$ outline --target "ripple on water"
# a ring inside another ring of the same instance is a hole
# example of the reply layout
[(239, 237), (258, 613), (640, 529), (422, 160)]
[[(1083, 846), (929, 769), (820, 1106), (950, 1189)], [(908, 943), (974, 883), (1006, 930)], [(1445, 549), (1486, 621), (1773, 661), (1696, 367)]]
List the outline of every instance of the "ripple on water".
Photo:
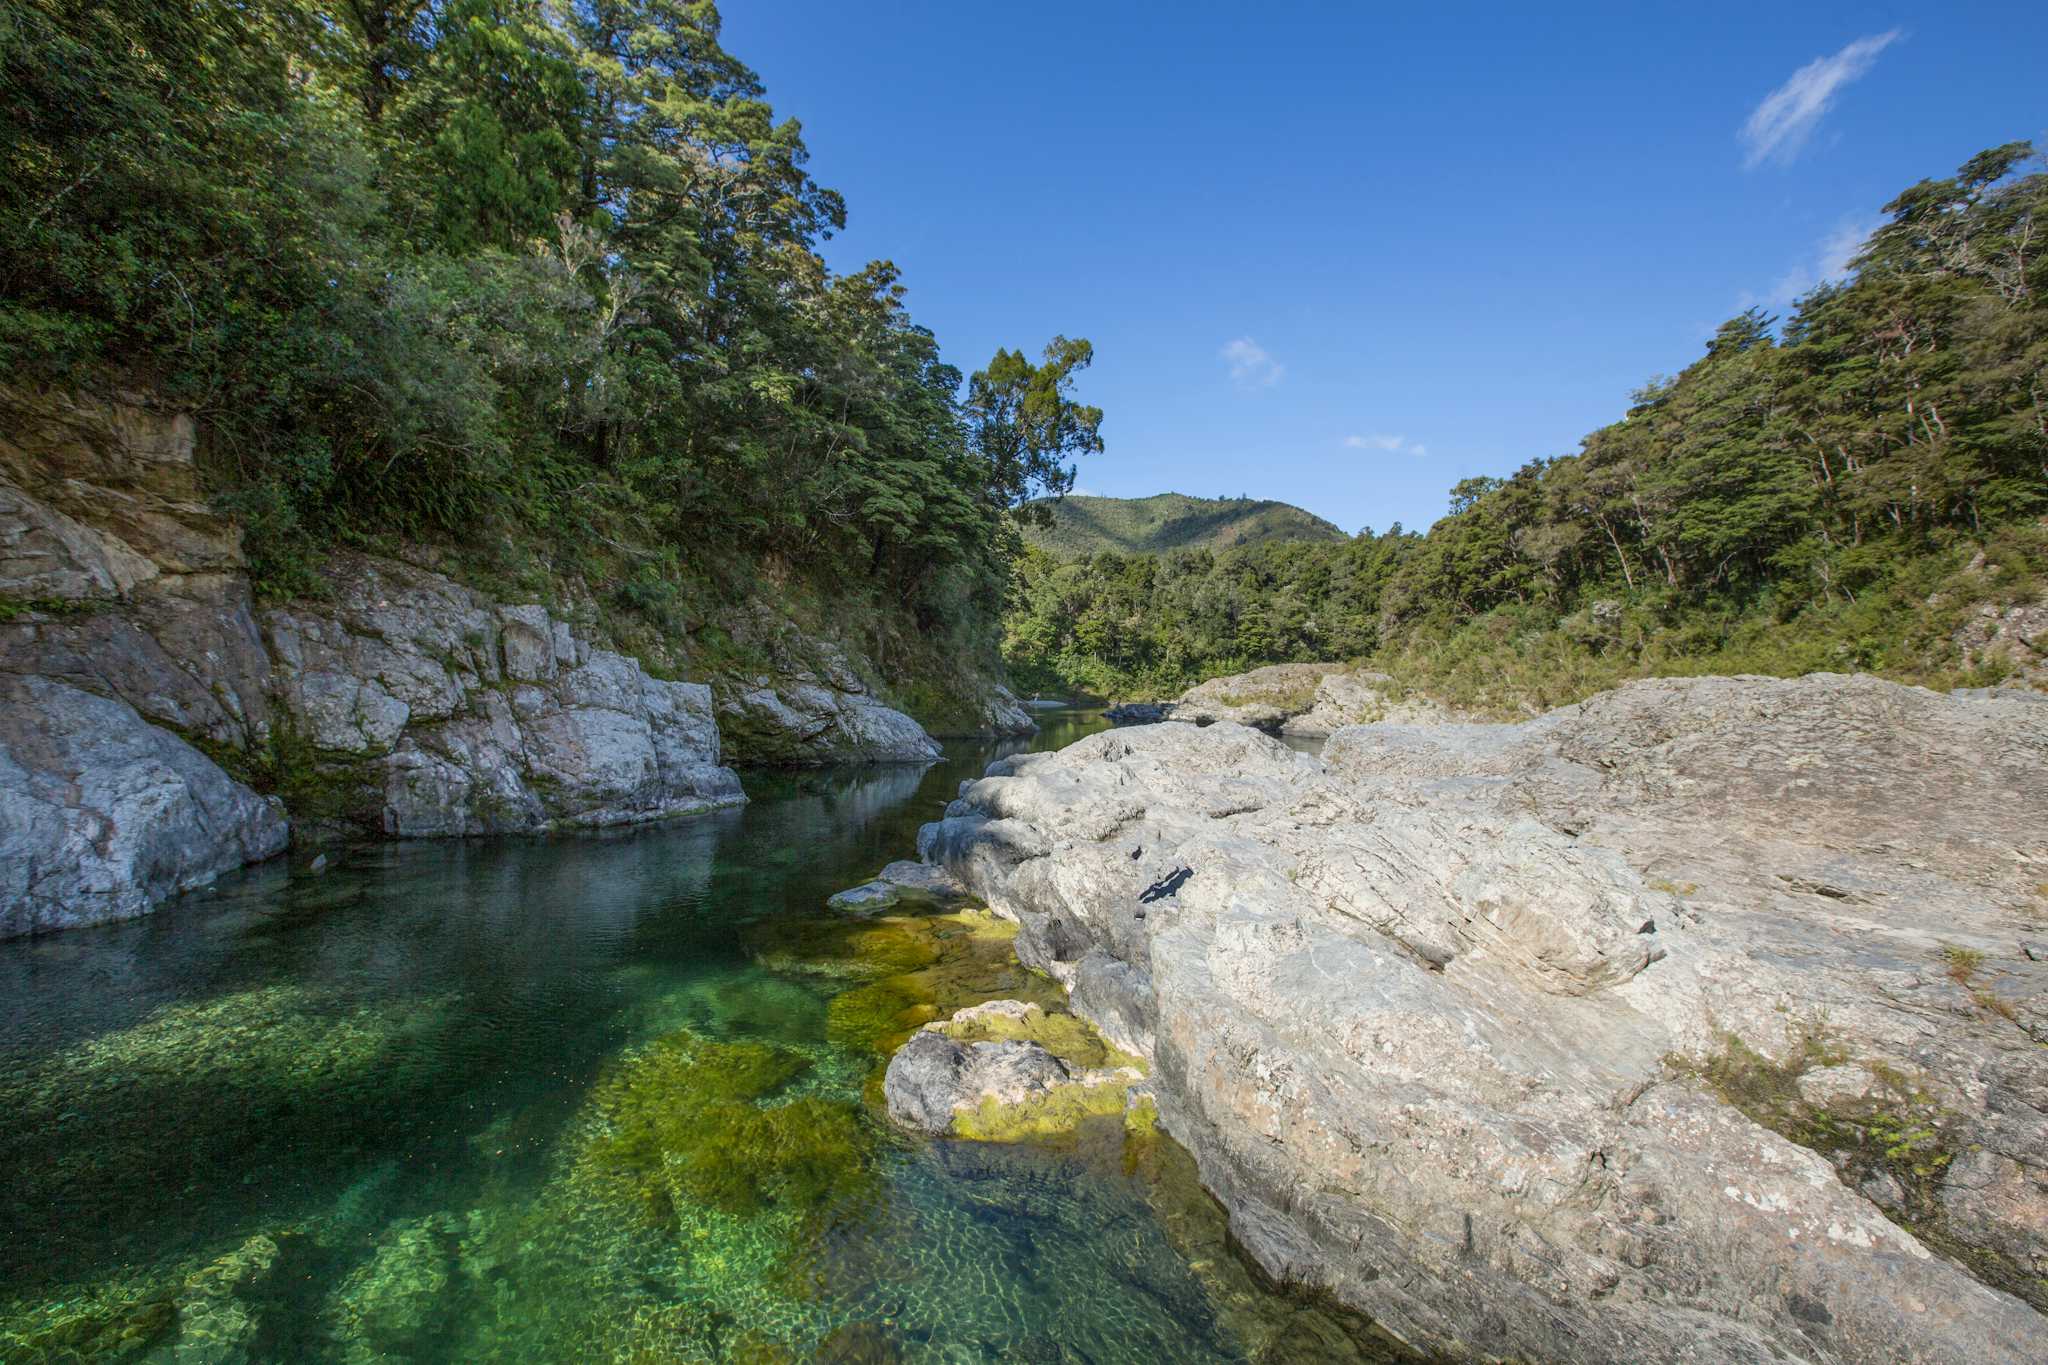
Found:
[(935, 767), (756, 781), (749, 809), (615, 837), (362, 849), (319, 878), (263, 868), (136, 924), (0, 947), (0, 980), (17, 1026), (0, 1047), (0, 1222), (0, 1359), (155, 1359), (174, 1349), (216, 1360), (1193, 1361), (1360, 1359), (1351, 1323), (1264, 1292), (1228, 1249), (1221, 1216), (1172, 1144), (1110, 1122), (1050, 1145), (907, 1142), (878, 1117), (871, 1093), (887, 1048), (923, 1020), (992, 996), (1060, 1004), (1057, 989), (1014, 963), (1005, 926), (973, 912), (850, 922), (821, 907), (912, 846), (915, 828), (994, 753), (955, 745)]

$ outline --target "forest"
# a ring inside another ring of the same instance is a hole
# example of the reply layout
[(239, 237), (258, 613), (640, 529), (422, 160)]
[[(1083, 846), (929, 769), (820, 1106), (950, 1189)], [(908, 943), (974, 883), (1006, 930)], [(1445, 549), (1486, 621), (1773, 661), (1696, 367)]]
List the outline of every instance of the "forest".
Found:
[(139, 390), (196, 414), (218, 498), (243, 519), (258, 590), (275, 597), (320, 590), (316, 566), (333, 547), (426, 539), (460, 546), (479, 574), (534, 581), (571, 576), (674, 634), (704, 628), (709, 604), (761, 595), (830, 597), (837, 620), (917, 639), (926, 652), (992, 669), (1019, 504), (1071, 486), (1070, 455), (1100, 448), (1100, 412), (1072, 401), (1073, 376), (1092, 360), (1088, 342), (1056, 337), (1039, 358), (1006, 349), (966, 380), (907, 313), (899, 271), (887, 260), (835, 275), (818, 249), (847, 219), (842, 197), (811, 178), (801, 126), (775, 114), (755, 73), (721, 45), (717, 6), (680, 0), (242, 0), (28, 0), (0, 11), (0, 370), (14, 383)]
[(1193, 681), (1275, 661), (1360, 659), (1453, 699), (1498, 709), (1566, 703), (1632, 675), (1868, 669), (1922, 682), (1995, 681), (2000, 667), (1966, 668), (1950, 636), (1975, 608), (2039, 594), (2048, 557), (2048, 177), (2029, 143), (2015, 142), (1974, 155), (1954, 176), (1915, 184), (1884, 207), (1889, 219), (1866, 240), (1848, 278), (1807, 293), (1783, 319), (1753, 308), (1726, 322), (1687, 369), (1643, 385), (1621, 419), (1586, 436), (1577, 453), (1533, 459), (1508, 478), (1468, 478), (1451, 489), (1449, 513), (1425, 533), (1363, 531), (1345, 544), (1264, 544), (1232, 551), (1064, 559), (1035, 549), (1020, 560), (1004, 644), (1019, 684), (1032, 690), (1168, 695)]

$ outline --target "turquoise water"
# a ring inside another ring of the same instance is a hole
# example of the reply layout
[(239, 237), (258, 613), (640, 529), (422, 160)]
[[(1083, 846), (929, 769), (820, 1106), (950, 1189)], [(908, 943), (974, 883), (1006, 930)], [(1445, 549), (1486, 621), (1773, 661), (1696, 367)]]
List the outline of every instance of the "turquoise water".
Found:
[[(621, 836), (376, 846), (347, 851), (320, 875), (281, 864), (241, 875), (134, 924), (0, 945), (0, 1119), (0, 1359), (450, 1361), (507, 1360), (1211, 1361), (1365, 1359), (1356, 1323), (1262, 1289), (1225, 1243), (1221, 1216), (1171, 1142), (1126, 1135), (1118, 1123), (1040, 1147), (912, 1142), (890, 1132), (871, 1107), (877, 1054), (836, 1034), (831, 1002), (861, 978), (859, 964), (834, 960), (826, 897), (912, 850), (915, 830), (1000, 749), (957, 744), (934, 766), (748, 777), (749, 807)], [(704, 1063), (660, 1071), (662, 1056), (757, 1063), (774, 1074), (736, 1107), (712, 1102)], [(769, 1109), (817, 1126), (779, 1130), (736, 1177), (721, 1164), (741, 1141), (702, 1125), (744, 1123)], [(620, 1133), (634, 1114), (656, 1125), (687, 1115), (684, 1154), (637, 1166)], [(1033, 745), (1062, 744), (1101, 725), (1090, 713), (1055, 713)]]

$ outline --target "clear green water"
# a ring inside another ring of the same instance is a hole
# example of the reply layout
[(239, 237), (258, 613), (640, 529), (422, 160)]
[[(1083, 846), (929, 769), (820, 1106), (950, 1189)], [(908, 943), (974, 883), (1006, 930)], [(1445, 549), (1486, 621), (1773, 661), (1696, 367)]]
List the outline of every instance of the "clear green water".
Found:
[[(1225, 1244), (1222, 1219), (1171, 1142), (1127, 1137), (1114, 1122), (1056, 1147), (910, 1142), (892, 1133), (863, 1099), (875, 1054), (833, 1041), (827, 1007), (855, 979), (763, 951), (831, 918), (823, 900), (911, 850), (916, 828), (999, 750), (960, 744), (934, 767), (750, 777), (748, 808), (618, 836), (370, 847), (345, 853), (328, 872), (260, 868), (134, 924), (0, 945), (0, 1227), (0, 1360), (443, 1360), (1274, 1361), (1360, 1358), (1355, 1324), (1260, 1289)], [(762, 1112), (713, 1105), (704, 1069), (654, 1069), (647, 1060), (678, 1044), (692, 1056), (773, 1058), (775, 1093), (754, 1103), (831, 1120), (796, 1137), (736, 1138), (702, 1126), (683, 1181), (655, 1193), (616, 1170), (622, 1103), (642, 1103), (644, 1120)], [(1053, 714), (1034, 746), (1061, 745), (1101, 725), (1091, 714)], [(733, 1155), (752, 1162), (740, 1195), (716, 1183)]]

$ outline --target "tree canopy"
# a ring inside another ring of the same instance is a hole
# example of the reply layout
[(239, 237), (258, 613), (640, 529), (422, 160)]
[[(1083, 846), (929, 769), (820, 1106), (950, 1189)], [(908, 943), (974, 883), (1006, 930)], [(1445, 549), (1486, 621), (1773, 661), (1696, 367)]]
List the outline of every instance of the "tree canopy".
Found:
[(723, 46), (717, 5), (700, 0), (23, 0), (0, 11), (0, 368), (24, 381), (143, 386), (197, 413), (225, 496), (247, 517), (257, 569), (273, 592), (307, 586), (300, 569), (334, 541), (405, 535), (471, 539), (494, 527), (567, 555), (614, 542), (629, 522), (651, 573), (685, 573), (739, 560), (871, 589), (937, 624), (991, 641), (1007, 578), (1012, 506), (1071, 484), (1073, 455), (1100, 450), (1100, 411), (1072, 400), (1073, 377), (1092, 357), (1087, 341), (1056, 338), (1037, 365), (1006, 348), (968, 386), (906, 310), (900, 273), (887, 260), (835, 275), (817, 249), (846, 219), (845, 201), (811, 176), (802, 127), (774, 112), (755, 73)]

